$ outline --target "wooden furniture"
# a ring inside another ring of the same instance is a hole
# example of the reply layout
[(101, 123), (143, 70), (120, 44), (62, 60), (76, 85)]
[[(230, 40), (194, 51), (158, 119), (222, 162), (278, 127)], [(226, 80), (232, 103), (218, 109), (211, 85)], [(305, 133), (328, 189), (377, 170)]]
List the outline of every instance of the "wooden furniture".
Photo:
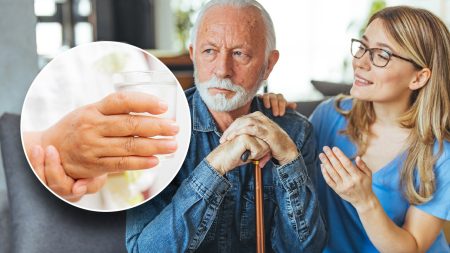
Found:
[(167, 51), (153, 50), (148, 50), (148, 52), (154, 55), (170, 69), (176, 77), (179, 82), (184, 90), (185, 90), (193, 86), (194, 82), (194, 78), (193, 75), (194, 71), (193, 64), (190, 58), (188, 53), (181, 54)]

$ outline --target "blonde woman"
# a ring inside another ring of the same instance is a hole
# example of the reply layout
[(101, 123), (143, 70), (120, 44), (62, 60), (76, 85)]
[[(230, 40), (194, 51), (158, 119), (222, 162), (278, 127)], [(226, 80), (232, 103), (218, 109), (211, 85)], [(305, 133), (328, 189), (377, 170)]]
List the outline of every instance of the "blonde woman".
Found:
[[(311, 116), (319, 149), (324, 149), (320, 155), (322, 176), (318, 178), (318, 187), (321, 204), (328, 224), (329, 240), (325, 252), (450, 252), (442, 231), (444, 221), (450, 219), (450, 70), (450, 34), (444, 23), (429, 11), (402, 6), (383, 9), (371, 18), (362, 39), (352, 39), (353, 64), (355, 79), (351, 91), (351, 97), (340, 97), (323, 102)], [(285, 101), (273, 95), (264, 95), (265, 104), (284, 105)], [(233, 138), (236, 133), (224, 133), (224, 138)], [(252, 129), (237, 131), (249, 134)]]

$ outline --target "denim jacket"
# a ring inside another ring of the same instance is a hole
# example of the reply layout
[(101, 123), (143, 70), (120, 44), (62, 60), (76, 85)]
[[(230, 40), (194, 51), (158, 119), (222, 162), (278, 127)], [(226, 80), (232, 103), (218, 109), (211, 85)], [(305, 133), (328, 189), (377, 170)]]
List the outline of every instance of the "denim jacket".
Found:
[[(253, 164), (249, 164), (238, 167), (222, 176), (213, 169), (204, 158), (219, 145), (220, 133), (213, 118), (195, 88), (186, 91), (192, 117), (192, 132), (190, 146), (185, 160), (177, 176), (163, 192), (148, 202), (127, 212), (126, 246), (129, 252), (255, 252), (256, 246), (254, 187)], [(289, 110), (284, 117), (274, 117), (270, 110), (265, 109), (259, 98), (253, 98), (251, 111), (260, 111), (283, 128), (296, 144), (301, 154), (291, 162), (282, 166), (277, 165), (276, 161), (269, 161), (263, 169), (263, 186), (265, 235), (267, 252), (321, 252), (326, 240), (325, 228), (321, 217), (316, 193), (311, 180), (313, 176), (317, 154), (311, 124), (302, 116), (295, 112)]]

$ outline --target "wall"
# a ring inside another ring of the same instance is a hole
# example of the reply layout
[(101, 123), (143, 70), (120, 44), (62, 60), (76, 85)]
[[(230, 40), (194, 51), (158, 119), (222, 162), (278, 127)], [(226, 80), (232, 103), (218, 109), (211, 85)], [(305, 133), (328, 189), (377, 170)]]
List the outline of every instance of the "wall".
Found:
[[(6, 112), (15, 113), (20, 113), (22, 105), (26, 92), (34, 77), (38, 73), (35, 37), (35, 19), (33, 5), (33, 0), (0, 0), (0, 76), (0, 115)], [(0, 205), (6, 201), (6, 187), (1, 159), (0, 155)]]

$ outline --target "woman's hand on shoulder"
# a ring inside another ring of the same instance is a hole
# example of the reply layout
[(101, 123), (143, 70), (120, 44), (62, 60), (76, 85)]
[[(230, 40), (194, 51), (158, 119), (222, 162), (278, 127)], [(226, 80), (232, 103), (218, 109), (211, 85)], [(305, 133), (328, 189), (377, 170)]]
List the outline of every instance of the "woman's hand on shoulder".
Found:
[(268, 93), (264, 93), (266, 94), (260, 95), (260, 98), (262, 98), (264, 105), (265, 108), (269, 109), (271, 108), (274, 116), (284, 116), (286, 109), (290, 109), (295, 110), (297, 106), (298, 105), (294, 102), (288, 102), (284, 97), (282, 94)]

